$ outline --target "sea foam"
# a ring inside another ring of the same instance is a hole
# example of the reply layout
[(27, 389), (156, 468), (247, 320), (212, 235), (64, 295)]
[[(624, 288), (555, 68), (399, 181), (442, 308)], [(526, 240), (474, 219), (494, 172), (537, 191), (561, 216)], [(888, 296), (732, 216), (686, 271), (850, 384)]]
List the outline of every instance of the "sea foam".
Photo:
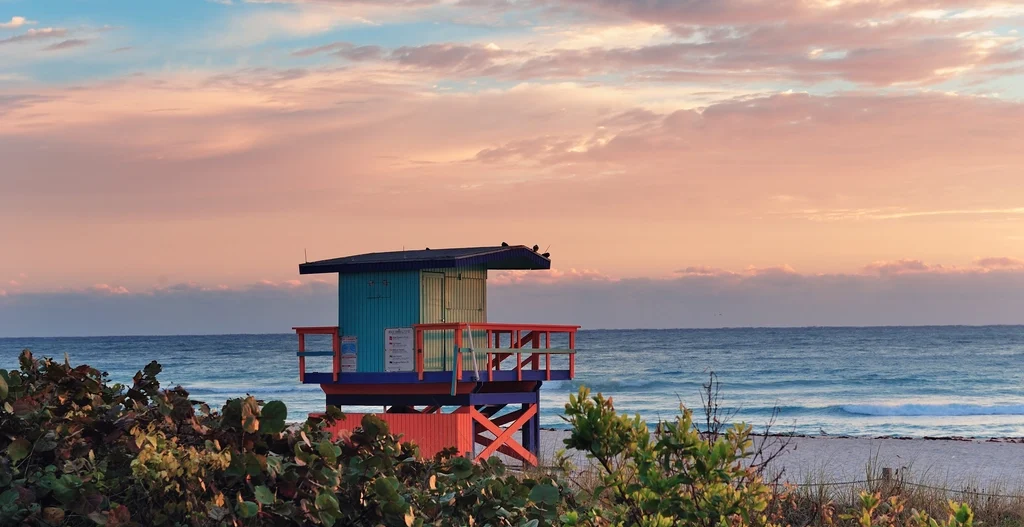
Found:
[(962, 416), (1005, 415), (1024, 415), (1024, 404), (985, 405), (951, 403), (947, 404), (862, 404), (844, 405), (840, 408), (846, 412), (852, 414), (872, 416)]

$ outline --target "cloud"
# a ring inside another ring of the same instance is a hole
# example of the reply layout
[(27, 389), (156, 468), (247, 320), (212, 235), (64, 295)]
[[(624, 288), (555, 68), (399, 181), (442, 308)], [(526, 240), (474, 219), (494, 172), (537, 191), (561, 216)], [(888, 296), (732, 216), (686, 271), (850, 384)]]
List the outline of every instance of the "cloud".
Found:
[(876, 273), (883, 276), (895, 274), (927, 272), (942, 271), (942, 266), (936, 267), (928, 265), (919, 260), (900, 260), (892, 262), (877, 262), (870, 264), (863, 269), (868, 273)]
[[(357, 47), (348, 43), (336, 43), (294, 51), (297, 57), (335, 50), (335, 55), (350, 60), (379, 60), (398, 67), (413, 67), (440, 75), (474, 78), (487, 77), (510, 80), (558, 80), (594, 78), (610, 75), (628, 75), (630, 79), (646, 82), (783, 82), (811, 85), (839, 79), (868, 86), (885, 86), (901, 84), (932, 85), (963, 76), (986, 81), (1002, 69), (1024, 61), (1020, 38), (983, 31), (984, 23), (971, 19), (939, 22), (917, 19), (905, 19), (879, 24), (857, 24), (850, 26), (825, 22), (801, 25), (770, 25), (742, 29), (705, 29), (692, 38), (619, 48), (607, 44), (581, 48), (519, 49), (479, 43), (435, 43), (401, 47), (386, 52), (377, 46)], [(364, 52), (354, 56), (352, 49)]]
[(126, 287), (106, 284), (97, 284), (91, 287), (91, 291), (97, 293), (113, 295), (123, 295), (130, 294), (130, 292)]
[(689, 328), (712, 327), (847, 326), (1019, 324), (1024, 323), (1024, 272), (1018, 271), (942, 273), (924, 272), (885, 275), (845, 274), (806, 275), (789, 273), (782, 276), (754, 275), (743, 273), (692, 273), (672, 279), (627, 279), (605, 282), (523, 284), (489, 289), (489, 320), (542, 320), (552, 323), (580, 324), (587, 328)]
[(250, 5), (233, 13), (226, 28), (212, 39), (212, 45), (223, 47), (247, 46), (277, 39), (289, 39), (323, 34), (342, 27), (365, 26), (375, 26), (385, 22), (395, 22), (413, 19), (424, 10), (433, 8), (438, 2), (413, 0), (394, 2), (331, 0), (281, 0), (257, 1), (249, 0), (244, 3), (264, 5)]
[[(770, 272), (691, 272), (670, 279), (641, 278), (611, 279), (596, 271), (537, 272), (538, 279), (524, 278), (530, 274), (503, 273), (492, 277), (488, 296), (489, 320), (505, 322), (536, 322), (582, 324), (586, 329), (629, 328), (924, 325), (963, 324), (1024, 324), (1024, 268), (991, 270), (963, 269), (959, 272), (916, 272), (887, 274), (799, 274), (781, 266)], [(256, 284), (238, 287), (208, 286), (186, 282), (154, 289), (127, 291), (120, 286), (102, 284), (92, 288), (44, 293), (0, 292), (0, 336), (203, 334), (286, 332), (294, 325), (336, 325), (337, 289), (334, 283), (319, 282)]]
[(57, 51), (81, 47), (89, 45), (89, 41), (84, 39), (69, 39), (43, 48), (44, 51)]
[(981, 258), (975, 261), (976, 265), (982, 268), (989, 269), (1019, 269), (1024, 268), (1024, 259), (1005, 257), (990, 257), (986, 258)]
[(17, 35), (4, 39), (0, 39), (0, 46), (14, 43), (55, 38), (61, 38), (67, 35), (67, 30), (63, 28), (57, 28), (47, 27), (49, 28), (31, 29), (22, 34)]
[[(910, 254), (927, 262), (1005, 253), (1006, 239), (1024, 232), (1023, 215), (1006, 213), (1022, 206), (1019, 167), (1024, 165), (1024, 105), (1013, 99), (903, 91), (708, 96), (711, 102), (685, 100), (677, 91), (655, 93), (649, 100), (629, 89), (598, 83), (526, 83), (449, 91), (433, 87), (437, 79), (412, 67), (400, 73), (360, 66), (178, 71), (60, 85), (15, 86), (0, 92), (0, 159), (0, 222), (24, 226), (0, 234), (12, 257), (0, 259), (0, 277), (32, 267), (35, 282), (72, 286), (108, 282), (111, 265), (130, 270), (119, 283), (134, 292), (162, 274), (231, 285), (263, 278), (278, 282), (293, 278), (304, 248), (325, 258), (348, 252), (398, 249), (411, 243), (454, 246), (493, 242), (495, 231), (553, 244), (558, 269), (600, 269), (611, 276), (662, 276), (690, 261), (724, 269), (769, 268), (782, 261), (805, 273), (835, 272), (871, 261), (896, 261)], [(375, 228), (338, 235), (355, 217)], [(458, 70), (468, 62), (463, 56), (446, 62), (432, 55), (427, 59)], [(883, 237), (867, 217), (888, 217)], [(990, 211), (986, 214), (918, 214), (931, 211)], [(76, 273), (66, 272), (67, 254), (76, 254)], [(780, 195), (801, 196), (799, 201), (772, 199)], [(815, 214), (831, 217), (831, 221), (808, 221)]]
[(266, 287), (254, 286), (234, 288), (205, 287), (192, 283), (184, 283), (153, 290), (129, 292), (120, 287), (101, 284), (95, 288), (47, 293), (11, 293), (0, 296), (0, 335), (8, 336), (200, 334), (287, 332), (294, 325), (337, 325), (337, 291), (335, 286), (314, 282), (301, 287)]
[(9, 22), (0, 22), (0, 29), (15, 29), (21, 27), (25, 25), (32, 25), (37, 23), (34, 21), (28, 20), (24, 17), (18, 16), (13, 16)]
[(383, 53), (383, 48), (374, 45), (360, 46), (345, 42), (338, 42), (320, 46), (298, 50), (292, 53), (293, 56), (302, 57), (306, 57), (328, 52), (332, 55), (354, 61), (372, 60), (379, 59)]
[(580, 270), (573, 268), (566, 270), (553, 269), (544, 271), (499, 271), (490, 273), (488, 280), (489, 285), (498, 286), (508, 286), (518, 284), (547, 284), (571, 282), (606, 282), (614, 279), (596, 270), (586, 269)]

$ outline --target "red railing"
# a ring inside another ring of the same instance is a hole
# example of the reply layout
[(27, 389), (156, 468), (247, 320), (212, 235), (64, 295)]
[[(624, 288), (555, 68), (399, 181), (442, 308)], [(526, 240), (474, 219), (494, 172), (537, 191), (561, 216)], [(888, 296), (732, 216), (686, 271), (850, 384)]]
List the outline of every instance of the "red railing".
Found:
[[(493, 381), (494, 371), (501, 371), (505, 360), (515, 357), (516, 378), (522, 380), (522, 370), (540, 370), (542, 357), (544, 361), (545, 378), (551, 380), (551, 355), (568, 355), (569, 378), (574, 378), (575, 366), (575, 336), (580, 326), (529, 324), (466, 323), (414, 324), (415, 338), (415, 360), (418, 379), (423, 381), (425, 369), (425, 335), (429, 332), (453, 332), (455, 355), (454, 367), (456, 380), (462, 381), (463, 369), (463, 354), (469, 350), (463, 347), (465, 331), (484, 332), (486, 336), (487, 359), (485, 365), (487, 380)], [(336, 325), (335, 326), (294, 327), (298, 340), (299, 380), (303, 383), (305, 375), (305, 358), (315, 356), (332, 356), (333, 381), (337, 383), (341, 369), (341, 349), (339, 329)], [(306, 335), (330, 335), (332, 344), (332, 351), (306, 351)], [(569, 348), (563, 349), (551, 348), (552, 335), (567, 334)], [(506, 334), (508, 347), (502, 347)]]
[[(316, 327), (295, 327), (293, 328), (298, 336), (298, 344), (299, 376), (300, 382), (304, 382), (305, 370), (305, 358), (308, 356), (333, 356), (333, 380), (337, 382), (341, 367), (341, 351), (339, 329), (337, 326), (318, 326)], [(306, 335), (330, 335), (332, 339), (332, 351), (306, 351)]]
[[(416, 368), (419, 380), (423, 380), (425, 369), (425, 336), (427, 332), (448, 331), (453, 332), (455, 356), (454, 371), (457, 380), (462, 380), (463, 362), (463, 331), (486, 332), (487, 359), (485, 366), (488, 381), (492, 381), (494, 371), (500, 371), (505, 360), (514, 356), (517, 379), (521, 381), (524, 368), (530, 370), (540, 370), (540, 358), (544, 358), (545, 379), (551, 380), (551, 355), (568, 355), (570, 379), (574, 377), (575, 365), (575, 335), (580, 326), (529, 324), (473, 323), (435, 323), (414, 325), (415, 336)], [(568, 338), (568, 349), (551, 349), (551, 337), (558, 334), (566, 334)], [(508, 335), (509, 347), (501, 348), (504, 335)]]

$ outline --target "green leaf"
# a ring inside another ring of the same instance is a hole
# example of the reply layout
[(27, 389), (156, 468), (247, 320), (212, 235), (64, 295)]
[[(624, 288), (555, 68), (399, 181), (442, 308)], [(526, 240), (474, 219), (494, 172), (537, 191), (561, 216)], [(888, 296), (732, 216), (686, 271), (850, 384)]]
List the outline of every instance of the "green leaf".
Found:
[(144, 374), (148, 376), (153, 377), (157, 376), (162, 370), (162, 366), (158, 362), (154, 360), (149, 363), (143, 370)]
[(318, 511), (322, 513), (325, 512), (334, 516), (340, 516), (339, 503), (335, 495), (328, 492), (320, 492), (315, 499), (315, 505)]
[(336, 464), (338, 456), (340, 453), (340, 448), (327, 441), (322, 441), (317, 446), (318, 454), (324, 459), (327, 464), (332, 466)]
[(20, 438), (13, 441), (7, 448), (7, 452), (12, 462), (17, 462), (29, 456), (31, 449), (31, 445), (25, 438)]
[(258, 485), (254, 491), (256, 500), (260, 503), (264, 505), (272, 505), (275, 501), (275, 497), (268, 487), (262, 485)]
[(3, 400), (7, 398), (9, 391), (8, 378), (8, 374), (6, 370), (0, 369), (0, 400)]
[(468, 459), (463, 457), (459, 457), (452, 460), (452, 474), (458, 479), (465, 479), (471, 476), (473, 471), (473, 463)]
[(237, 508), (238, 514), (243, 518), (250, 518), (255, 516), (258, 514), (259, 508), (257, 504), (253, 502), (247, 501), (243, 501), (238, 503)]
[(549, 505), (554, 505), (559, 502), (560, 494), (558, 488), (549, 484), (539, 484), (532, 489), (529, 495), (529, 499), (537, 503), (543, 503)]
[(271, 401), (262, 408), (260, 428), (264, 433), (271, 434), (276, 434), (281, 432), (286, 428), (287, 410), (286, 405), (280, 401)]
[(9, 505), (13, 505), (16, 501), (19, 496), (18, 490), (13, 489), (9, 489), (1, 494), (0, 495), (0, 509), (1, 509)]

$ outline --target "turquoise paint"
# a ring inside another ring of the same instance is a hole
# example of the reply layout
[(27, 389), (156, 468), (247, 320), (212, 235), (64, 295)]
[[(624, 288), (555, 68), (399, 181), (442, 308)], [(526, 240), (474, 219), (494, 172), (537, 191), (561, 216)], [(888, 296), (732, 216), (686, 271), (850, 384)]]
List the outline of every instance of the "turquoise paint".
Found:
[(339, 328), (343, 336), (354, 336), (358, 338), (357, 359), (357, 372), (384, 372), (384, 329), (395, 327), (410, 327), (419, 322), (420, 310), (420, 273), (416, 271), (401, 272), (382, 272), (339, 274)]
[[(486, 306), (486, 286), (487, 270), (483, 268), (451, 268), (421, 271), (353, 273), (339, 274), (339, 328), (342, 336), (353, 336), (357, 338), (357, 372), (385, 372), (384, 333), (385, 328), (408, 327), (418, 323), (461, 322), (477, 323), (487, 321)], [(425, 368), (429, 371), (452, 370), (454, 339), (452, 331), (428, 333), (424, 342)], [(478, 350), (477, 357), (480, 365), (486, 360), (486, 332), (473, 330), (473, 342)], [(464, 369), (472, 370), (472, 357), (464, 356)], [(463, 334), (463, 347), (470, 347), (469, 331)]]

